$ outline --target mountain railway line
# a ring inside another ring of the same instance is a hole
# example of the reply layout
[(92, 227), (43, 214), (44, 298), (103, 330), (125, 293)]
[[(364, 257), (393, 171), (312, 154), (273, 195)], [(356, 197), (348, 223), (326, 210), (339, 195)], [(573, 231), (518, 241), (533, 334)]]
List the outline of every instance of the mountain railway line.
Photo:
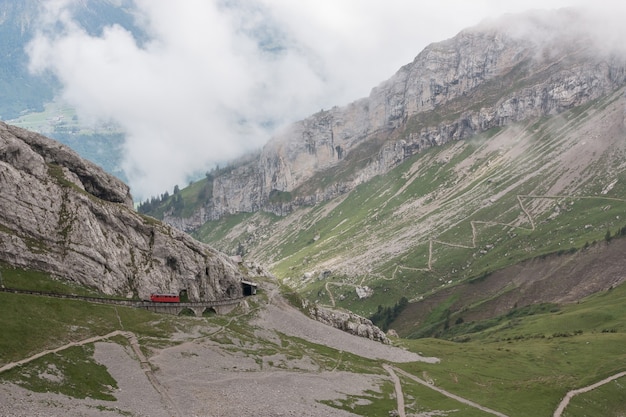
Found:
[(143, 309), (158, 313), (178, 315), (185, 309), (193, 311), (196, 316), (202, 316), (206, 309), (211, 309), (220, 314), (225, 314), (231, 311), (242, 301), (244, 297), (198, 302), (188, 302), (168, 303), (156, 302), (141, 300), (121, 299), (87, 296), (40, 291), (9, 288), (2, 287), (0, 292), (27, 295), (31, 295), (56, 298), (77, 300), (100, 304), (116, 305)]

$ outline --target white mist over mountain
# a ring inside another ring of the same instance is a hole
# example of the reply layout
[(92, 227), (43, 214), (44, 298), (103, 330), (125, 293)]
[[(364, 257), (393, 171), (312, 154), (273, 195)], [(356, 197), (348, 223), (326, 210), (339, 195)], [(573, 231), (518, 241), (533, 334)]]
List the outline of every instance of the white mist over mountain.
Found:
[(28, 47), (31, 70), (35, 72), (51, 71), (63, 84), (62, 99), (74, 106), (83, 120), (112, 121), (120, 125), (126, 133), (124, 169), (136, 198), (144, 199), (200, 176), (215, 165), (261, 147), (278, 128), (322, 109), (344, 104), (369, 94), (370, 89), (389, 77), (401, 66), (411, 61), (427, 44), (451, 37), (464, 28), (488, 18), (533, 8), (552, 8), (583, 5), (588, 2), (563, 0), (523, 1), (484, 0), (480, 1), (444, 0), (437, 2), (424, 2), (365, 0), (187, 0), (180, 2), (165, 0), (134, 0), (133, 7), (136, 23), (148, 37), (139, 41), (126, 29), (112, 24), (96, 35), (86, 32), (72, 13), (73, 0), (49, 0), (43, 3), (40, 30)]

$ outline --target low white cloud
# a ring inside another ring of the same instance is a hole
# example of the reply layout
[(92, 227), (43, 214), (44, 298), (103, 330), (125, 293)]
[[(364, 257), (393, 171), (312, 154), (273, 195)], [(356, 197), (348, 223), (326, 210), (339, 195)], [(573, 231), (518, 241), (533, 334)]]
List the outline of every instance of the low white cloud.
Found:
[(167, 0), (134, 0), (134, 14), (149, 39), (139, 42), (128, 30), (116, 25), (109, 26), (96, 36), (85, 31), (71, 14), (73, 0), (50, 0), (45, 3), (41, 30), (28, 47), (32, 71), (52, 71), (63, 84), (62, 98), (75, 107), (84, 120), (115, 121), (127, 132), (124, 167), (135, 197), (143, 199), (185, 183), (215, 165), (262, 146), (276, 128), (324, 108), (344, 104), (368, 94), (371, 88), (389, 77), (401, 66), (409, 62), (429, 43), (454, 36), (457, 32), (486, 18), (533, 8), (556, 8), (585, 2), (551, 0), (522, 2), (442, 0), (438, 2), (411, 2), (403, 0), (189, 0), (178, 2)]

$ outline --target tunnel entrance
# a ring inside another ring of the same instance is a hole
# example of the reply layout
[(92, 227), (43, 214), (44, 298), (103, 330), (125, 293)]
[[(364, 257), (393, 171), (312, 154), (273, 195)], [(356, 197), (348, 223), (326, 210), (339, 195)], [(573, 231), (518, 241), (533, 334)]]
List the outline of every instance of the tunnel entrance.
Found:
[(249, 296), (256, 295), (257, 293), (257, 284), (249, 281), (242, 280), (241, 282), (242, 286), (243, 294), (245, 296)]

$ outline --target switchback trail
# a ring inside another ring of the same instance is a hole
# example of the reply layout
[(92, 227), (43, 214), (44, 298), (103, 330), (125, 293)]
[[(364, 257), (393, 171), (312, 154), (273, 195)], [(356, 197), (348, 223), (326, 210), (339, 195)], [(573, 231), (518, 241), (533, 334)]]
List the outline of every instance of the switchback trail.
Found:
[[(615, 202), (626, 203), (626, 199), (602, 196), (584, 196), (562, 195), (538, 195), (530, 194), (526, 195), (518, 194), (516, 197), (519, 208), (524, 217), (526, 217), (530, 227), (525, 227), (511, 223), (506, 223), (488, 221), (470, 220), (471, 232), (471, 245), (460, 243), (448, 242), (436, 239), (429, 239), (422, 244), (428, 243), (428, 258), (425, 267), (421, 268), (411, 267), (396, 264), (390, 278), (383, 273), (374, 274), (377, 277), (386, 281), (392, 281), (396, 279), (396, 273), (400, 270), (408, 270), (424, 272), (432, 272), (435, 259), (433, 255), (434, 247), (436, 245), (455, 248), (468, 249), (475, 249), (478, 247), (476, 242), (479, 234), (478, 225), (491, 226), (501, 226), (533, 232), (536, 228), (536, 220), (532, 213), (524, 202), (525, 199), (534, 200), (542, 199), (557, 200), (604, 200)], [(335, 306), (335, 298), (329, 287), (328, 281), (324, 287), (329, 295), (332, 306)], [(329, 283), (336, 286), (347, 285), (358, 286), (354, 284), (338, 282)], [(364, 286), (365, 275), (359, 284)]]

